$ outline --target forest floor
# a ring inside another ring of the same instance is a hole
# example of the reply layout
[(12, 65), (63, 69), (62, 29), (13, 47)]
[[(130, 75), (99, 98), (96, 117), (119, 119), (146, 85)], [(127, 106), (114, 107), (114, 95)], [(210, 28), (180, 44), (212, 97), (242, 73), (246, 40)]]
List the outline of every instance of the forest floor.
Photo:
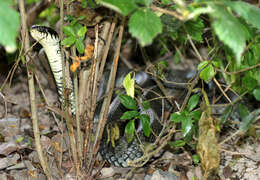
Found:
[[(20, 72), (16, 72), (14, 78), (10, 87), (6, 87), (4, 94), (5, 102), (1, 96), (0, 107), (0, 180), (11, 179), (17, 180), (24, 179), (46, 179), (40, 166), (38, 157), (35, 148), (29, 100), (28, 85), (25, 73)], [(155, 159), (142, 168), (132, 170), (128, 168), (119, 168), (113, 167), (108, 164), (100, 170), (99, 175), (95, 176), (98, 179), (123, 179), (127, 177), (130, 179), (164, 179), (178, 179), (183, 180), (202, 179), (202, 170), (200, 166), (194, 164), (192, 160), (191, 153), (184, 150), (182, 153), (174, 154), (166, 150), (158, 155)], [(221, 161), (219, 169), (217, 171), (216, 179), (236, 180), (256, 180), (260, 179), (260, 141), (255, 137), (249, 136), (245, 136), (240, 138), (236, 143), (237, 137), (223, 144), (221, 151)], [(69, 147), (69, 139), (65, 132), (61, 134), (53, 118), (44, 104), (44, 101), (40, 95), (40, 89), (36, 88), (36, 92), (38, 111), (38, 118), (41, 135), (41, 143), (55, 179), (75, 179), (71, 172), (73, 168), (73, 163), (71, 159)], [(41, 72), (38, 72), (38, 76), (47, 98), (50, 104), (54, 104), (58, 101), (56, 91), (50, 88), (49, 82)], [(223, 140), (235, 132), (234, 128), (227, 133), (220, 135), (219, 139)], [(59, 152), (63, 152), (61, 164), (58, 164), (61, 153)], [(66, 143), (61, 143), (61, 138)]]

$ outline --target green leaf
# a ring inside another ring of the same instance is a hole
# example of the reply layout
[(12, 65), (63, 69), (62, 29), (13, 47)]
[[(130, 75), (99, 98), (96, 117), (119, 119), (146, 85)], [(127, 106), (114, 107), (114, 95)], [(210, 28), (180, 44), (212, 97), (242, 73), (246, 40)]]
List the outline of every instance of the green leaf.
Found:
[(116, 11), (120, 13), (124, 16), (125, 16), (137, 9), (138, 7), (135, 3), (135, 1), (131, 0), (119, 0), (121, 1), (115, 0), (102, 0), (98, 1), (103, 5)]
[(65, 35), (68, 36), (76, 36), (75, 33), (74, 28), (71, 26), (63, 26), (63, 28), (62, 28)]
[(171, 114), (170, 119), (172, 121), (176, 123), (179, 123), (183, 121), (183, 119), (187, 118), (186, 117), (186, 113), (184, 112), (175, 112)]
[(224, 111), (221, 116), (220, 118), (222, 123), (224, 124), (228, 119), (233, 112), (233, 107), (234, 106), (231, 105), (227, 106), (224, 110)]
[(186, 145), (186, 142), (183, 140), (177, 140), (173, 142), (169, 142), (169, 143), (172, 147), (177, 148), (182, 147)]
[(242, 120), (242, 121), (239, 128), (241, 131), (246, 132), (249, 128), (251, 124), (255, 121), (260, 113), (260, 109), (258, 109), (252, 112), (247, 116), (243, 119)]
[(134, 118), (138, 116), (139, 116), (139, 112), (134, 110), (135, 111), (128, 111), (124, 112), (122, 116), (119, 118), (122, 119), (129, 120)]
[(200, 119), (202, 113), (201, 110), (196, 110), (194, 111), (193, 111), (190, 113), (190, 117), (197, 121)]
[(136, 0), (136, 3), (141, 4), (145, 6), (149, 6), (152, 1), (153, 0)]
[(143, 101), (142, 104), (143, 110), (145, 111), (149, 109), (150, 108), (150, 104), (149, 101)]
[(191, 96), (188, 103), (187, 107), (188, 111), (190, 111), (194, 109), (197, 105), (199, 101), (200, 97), (198, 94), (194, 94), (196, 95)]
[(257, 85), (257, 80), (256, 80), (253, 78), (248, 74), (247, 74), (242, 78), (242, 82), (243, 86), (244, 86), (250, 91), (252, 91)]
[(78, 30), (77, 35), (80, 37), (85, 36), (85, 34), (87, 31), (87, 30), (86, 26), (83, 26)]
[(212, 8), (216, 10), (211, 14), (215, 19), (214, 24), (213, 22), (213, 27), (219, 39), (231, 49), (235, 55), (237, 64), (239, 67), (241, 63), (241, 56), (246, 44), (246, 40), (248, 39), (249, 35), (246, 27), (237, 20), (239, 19), (236, 18), (228, 12), (226, 11), (224, 6), (219, 6), (213, 3)]
[(199, 156), (196, 154), (194, 155), (192, 155), (193, 162), (196, 164), (199, 164), (200, 160)]
[(255, 6), (245, 2), (241, 1), (234, 1), (232, 2), (228, 2), (228, 5), (239, 15), (243, 18), (249, 23), (253, 25), (255, 27), (259, 29), (260, 29), (260, 20), (259, 22), (260, 16), (260, 9)]
[(16, 141), (18, 143), (22, 142), (24, 139), (24, 137), (18, 137)]
[(203, 41), (202, 36), (204, 27), (203, 20), (199, 18), (196, 20), (192, 20), (185, 22), (185, 26), (189, 35), (192, 37), (190, 38), (198, 42), (202, 43)]
[(151, 132), (150, 125), (150, 117), (146, 114), (141, 114), (139, 117), (140, 121), (141, 120), (144, 133), (145, 136), (149, 137)]
[(4, 46), (5, 46), (6, 51), (11, 53), (15, 51), (16, 49), (16, 38), (18, 34), (18, 29), (20, 24), (20, 20), (18, 12), (11, 8), (11, 1), (10, 3), (7, 1), (2, 0), (1, 2), (0, 0), (0, 33), (1, 37), (0, 38), (0, 44)]
[(197, 68), (199, 70), (201, 70), (207, 66), (209, 62), (207, 61), (204, 61), (200, 62), (200, 63)]
[(246, 118), (246, 115), (247, 117), (250, 113), (247, 107), (244, 105), (240, 103), (238, 105), (238, 109), (239, 115), (242, 119)]
[(129, 109), (136, 110), (138, 109), (137, 106), (136, 100), (129, 96), (124, 94), (121, 94), (119, 97), (121, 102), (125, 107)]
[(86, 8), (87, 6), (87, 0), (81, 0), (81, 4), (82, 8)]
[(183, 119), (182, 122), (182, 128), (181, 126), (182, 133), (184, 137), (189, 133), (192, 128), (193, 124), (192, 123), (192, 119), (190, 117), (186, 116), (187, 117)]
[(134, 133), (135, 127), (134, 120), (132, 120), (128, 122), (125, 128), (125, 133), (127, 137), (127, 141), (130, 142), (132, 141), (134, 137)]
[(66, 38), (60, 43), (66, 47), (70, 47), (71, 45), (75, 43), (76, 39), (76, 37), (72, 36), (70, 36)]
[(197, 70), (198, 69), (199, 70), (203, 70), (200, 73), (200, 78), (207, 82), (208, 83), (215, 75), (215, 71), (213, 65), (211, 64), (208, 65), (209, 62), (207, 61), (202, 61), (198, 66)]
[(81, 39), (76, 39), (75, 46), (76, 44), (76, 48), (80, 54), (83, 54), (84, 52), (84, 45), (83, 41), (79, 40)]
[(142, 46), (148, 45), (148, 44), (152, 43), (154, 37), (155, 39), (156, 35), (162, 32), (162, 24), (160, 18), (153, 13), (153, 12), (148, 9), (143, 9), (145, 10), (138, 10), (130, 17), (129, 24), (129, 31), (132, 35), (133, 36), (137, 38)]
[(210, 65), (209, 65), (204, 69), (202, 70), (200, 74), (200, 78), (204, 80), (204, 81), (208, 83), (209, 82), (210, 82), (213, 77), (214, 79), (215, 73), (215, 71), (213, 66), (212, 65), (211, 63)]
[[(129, 72), (131, 73), (128, 73), (125, 77), (123, 81), (123, 85), (126, 91), (126, 94), (131, 97), (134, 98), (135, 86), (135, 73), (133, 72)], [(133, 77), (131, 77), (131, 74), (133, 74)]]
[(260, 101), (260, 89), (255, 89), (253, 92), (254, 97), (259, 101)]

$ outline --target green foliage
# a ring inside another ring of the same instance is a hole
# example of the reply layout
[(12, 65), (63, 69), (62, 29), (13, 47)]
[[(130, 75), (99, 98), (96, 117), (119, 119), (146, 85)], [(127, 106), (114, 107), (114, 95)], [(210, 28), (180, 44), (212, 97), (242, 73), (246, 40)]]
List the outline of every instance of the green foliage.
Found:
[(188, 103), (187, 108), (189, 112), (193, 110), (197, 105), (199, 101), (200, 97), (198, 94), (194, 94), (196, 95), (191, 96), (191, 98), (190, 98)]
[(70, 25), (66, 26), (63, 26), (63, 31), (66, 36), (67, 37), (63, 39), (61, 43), (63, 45), (66, 47), (69, 47), (75, 44), (77, 51), (81, 54), (85, 53), (84, 52), (84, 41), (85, 35), (87, 31), (87, 30), (86, 26), (83, 26), (77, 22), (83, 18), (84, 17), (75, 18), (72, 16), (66, 16), (67, 20), (71, 21)]
[(0, 44), (4, 46), (7, 52), (14, 52), (16, 49), (16, 39), (18, 30), (20, 23), (19, 15), (11, 6), (11, 1), (6, 1), (2, 0), (1, 2), (0, 0), (0, 32), (1, 36), (0, 39)]
[(133, 140), (134, 136), (135, 124), (134, 123), (135, 121), (134, 120), (130, 120), (127, 124), (125, 128), (125, 134), (127, 138), (127, 141), (130, 142)]
[(260, 101), (260, 88), (256, 89), (254, 89), (253, 92), (254, 97), (259, 101)]
[[(170, 119), (172, 122), (177, 123), (181, 123), (181, 129), (183, 137), (192, 136), (193, 132), (192, 131), (196, 125), (195, 121), (196, 123), (200, 118), (201, 114), (201, 110), (192, 110), (198, 105), (200, 97), (198, 94), (194, 94), (194, 95), (190, 97), (187, 107), (187, 109), (186, 109), (181, 112), (175, 112), (171, 114)], [(189, 138), (187, 138), (187, 141), (189, 141)]]
[[(126, 91), (126, 94), (133, 98), (134, 98), (135, 86), (135, 73), (133, 72), (129, 72), (131, 73), (128, 73), (125, 77), (123, 81), (123, 85)], [(133, 77), (130, 76), (132, 75)]]
[(213, 66), (212, 63), (211, 63), (208, 61), (203, 61), (199, 64), (197, 69), (202, 71), (200, 73), (200, 78), (204, 80), (204, 81), (208, 83), (210, 80), (211, 82), (212, 77), (213, 79), (215, 75), (215, 71)]
[(145, 111), (149, 109), (150, 108), (150, 104), (149, 101), (143, 101), (142, 103), (142, 107)]
[(122, 93), (119, 97), (122, 104), (128, 109), (134, 110), (138, 110), (137, 104), (134, 98), (131, 97), (127, 95), (123, 94)]
[(141, 120), (144, 133), (145, 136), (149, 137), (151, 132), (150, 125), (150, 117), (146, 114), (141, 114), (139, 117), (140, 121)]
[[(154, 13), (148, 9), (143, 9), (145, 10), (138, 10), (130, 17), (129, 24), (129, 31), (133, 36), (137, 38), (142, 46), (144, 46), (152, 43), (153, 38), (157, 36), (156, 35), (162, 32), (162, 25), (159, 17), (154, 14), (156, 13)], [(152, 27), (151, 25), (152, 23)]]
[(135, 2), (136, 1), (129, 0), (131, 1), (127, 0), (119, 0), (121, 1), (115, 0), (101, 0), (100, 3), (101, 4), (118, 12), (125, 16), (137, 9), (138, 7)]
[(242, 119), (242, 123), (240, 124), (240, 128), (239, 128), (242, 132), (246, 132), (250, 127), (251, 124), (256, 120), (260, 113), (260, 109), (257, 109), (255, 110), (249, 114), (250, 113), (246, 114), (245, 115)]
[(203, 20), (200, 18), (195, 19), (197, 20), (190, 20), (186, 22), (185, 23), (184, 25), (187, 31), (187, 32), (191, 37), (191, 39), (200, 43), (204, 42), (203, 41), (202, 37), (204, 26)]
[(232, 9), (233, 10), (240, 16), (246, 20), (247, 22), (251, 24), (255, 27), (260, 29), (260, 20), (259, 22), (260, 16), (260, 9), (255, 6), (252, 5), (248, 3), (241, 1), (235, 1), (233, 2), (227, 2), (227, 3)]
[(55, 24), (60, 18), (59, 14), (57, 12), (57, 8), (55, 4), (50, 4), (50, 6), (44, 10), (39, 14), (39, 17), (43, 19), (47, 19), (46, 20), (51, 26), (55, 26)]
[(241, 64), (241, 56), (246, 44), (246, 40), (249, 38), (249, 34), (247, 28), (236, 18), (226, 10), (225, 6), (219, 6), (215, 4), (211, 5), (213, 6), (211, 7), (215, 9), (215, 12), (211, 14), (215, 19), (213, 23), (213, 27), (220, 40), (224, 42), (227, 46), (231, 48), (235, 55), (238, 66)]
[(132, 111), (128, 111), (124, 112), (124, 114), (119, 118), (122, 119), (129, 120), (134, 118), (138, 116), (139, 114), (139, 112), (134, 110)]
[(178, 148), (182, 147), (186, 145), (186, 142), (183, 140), (177, 140), (173, 142), (169, 142), (169, 145), (173, 147), (174, 148)]
[[(152, 43), (153, 39), (160, 33), (162, 32), (162, 24), (160, 19), (154, 12), (149, 9), (149, 6), (152, 1), (153, 0), (141, 0), (135, 1), (123, 0), (117, 1), (119, 0), (100, 0), (99, 3), (116, 11), (120, 13), (124, 16), (131, 14), (129, 21), (129, 31), (132, 35), (132, 36), (137, 38), (142, 46), (144, 46)], [(141, 5), (143, 7), (138, 7)]]
[(199, 164), (200, 160), (199, 156), (196, 154), (194, 155), (192, 155), (192, 157), (194, 164)]
[(127, 136), (128, 142), (132, 141), (134, 136), (135, 125), (135, 121), (138, 119), (141, 121), (143, 130), (145, 136), (149, 137), (151, 133), (150, 122), (150, 118), (145, 112), (149, 107), (150, 106), (148, 102), (145, 103), (145, 105), (147, 109), (143, 109), (142, 112), (138, 112), (137, 109), (138, 111), (137, 103), (135, 99), (127, 95), (123, 94), (122, 93), (119, 97), (122, 104), (128, 109), (131, 109), (128, 111), (124, 112), (120, 119), (127, 120), (128, 120), (128, 122), (125, 128), (125, 135)]

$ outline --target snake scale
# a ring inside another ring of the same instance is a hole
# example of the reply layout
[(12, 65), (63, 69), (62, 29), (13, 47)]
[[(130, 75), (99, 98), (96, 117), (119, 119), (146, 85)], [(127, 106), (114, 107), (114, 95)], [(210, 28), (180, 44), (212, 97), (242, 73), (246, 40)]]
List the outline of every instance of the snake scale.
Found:
[[(115, 142), (115, 146), (112, 146), (111, 143), (107, 143), (108, 135), (107, 137), (106, 127), (104, 131), (99, 150), (103, 158), (113, 165), (123, 167), (128, 167), (127, 162), (130, 160), (135, 160), (143, 155), (143, 151), (137, 138), (135, 137), (132, 142), (128, 142), (127, 139), (122, 132), (124, 132), (123, 126), (125, 122), (119, 121), (121, 116), (126, 110), (120, 102), (119, 98), (117, 96), (112, 102), (109, 109), (108, 118), (106, 126), (111, 125), (115, 123), (121, 128), (120, 133), (120, 138)], [(49, 63), (54, 76), (59, 96), (60, 103), (64, 101), (63, 92), (62, 60), (61, 53), (60, 44), (60, 40), (57, 32), (50, 28), (45, 26), (33, 25), (30, 31), (31, 36), (42, 45), (48, 58)], [(161, 110), (161, 104), (157, 102), (153, 102), (150, 109), (143, 113), (150, 115), (150, 121), (151, 127), (158, 130), (162, 128), (160, 123), (158, 122), (160, 114), (155, 113), (153, 109)], [(137, 127), (137, 132), (140, 136), (141, 140), (147, 141), (148, 142), (154, 139), (153, 135), (149, 138), (144, 137), (142, 130), (141, 123), (140, 123), (136, 125)], [(141, 84), (148, 78), (145, 74), (141, 73), (136, 73), (136, 80)], [(72, 89), (70, 95), (72, 114), (75, 114), (75, 102), (74, 93)], [(147, 91), (144, 96), (147, 98), (152, 95)], [(72, 81), (71, 86), (72, 88)]]

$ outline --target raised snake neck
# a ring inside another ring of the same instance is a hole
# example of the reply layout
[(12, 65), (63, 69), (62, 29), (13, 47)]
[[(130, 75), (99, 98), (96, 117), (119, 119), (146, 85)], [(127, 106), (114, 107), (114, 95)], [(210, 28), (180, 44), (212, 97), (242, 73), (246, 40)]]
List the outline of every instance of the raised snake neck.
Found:
[[(58, 91), (60, 103), (64, 101), (63, 92), (63, 85), (62, 64), (62, 60), (60, 46), (60, 41), (57, 32), (48, 27), (35, 25), (30, 29), (31, 36), (43, 46), (47, 55), (50, 66), (54, 76)], [(111, 143), (107, 143), (108, 136), (106, 132), (104, 132), (101, 142), (100, 146), (100, 150), (102, 157), (115, 166), (126, 167), (128, 166), (127, 163), (130, 160), (134, 160), (142, 156), (143, 152), (138, 141), (135, 136), (133, 141), (129, 143), (126, 137), (120, 137), (116, 143), (114, 148)], [(119, 121), (121, 116), (126, 110), (122, 105), (118, 97), (112, 101), (110, 106), (108, 116), (108, 120), (107, 125), (115, 122), (119, 123), (119, 127), (123, 126), (121, 121)], [(70, 96), (71, 106), (71, 110), (72, 114), (75, 114), (75, 99), (72, 84), (70, 80), (71, 89), (72, 88)], [(158, 117), (154, 111), (150, 108), (147, 112), (150, 116), (151, 122), (155, 122), (154, 125), (158, 130), (161, 125), (155, 121), (154, 117)], [(155, 104), (156, 109), (161, 109), (161, 107), (157, 107), (157, 104)], [(142, 72), (139, 77), (143, 76)], [(121, 128), (121, 132), (125, 130)], [(143, 137), (142, 133), (138, 133), (142, 136)], [(105, 126), (108, 127), (108, 125)]]
[[(63, 87), (64, 80), (63, 82), (62, 67), (62, 59), (60, 45), (60, 40), (58, 35), (57, 32), (52, 29), (48, 27), (43, 26), (33, 25), (31, 28), (30, 32), (32, 37), (42, 45), (46, 53), (55, 80), (59, 96), (59, 100), (61, 103), (64, 102), (63, 90), (64, 86)], [(75, 98), (73, 89), (73, 85), (71, 80), (69, 80), (71, 92), (70, 95), (71, 106), (71, 110), (72, 114), (75, 114)]]

